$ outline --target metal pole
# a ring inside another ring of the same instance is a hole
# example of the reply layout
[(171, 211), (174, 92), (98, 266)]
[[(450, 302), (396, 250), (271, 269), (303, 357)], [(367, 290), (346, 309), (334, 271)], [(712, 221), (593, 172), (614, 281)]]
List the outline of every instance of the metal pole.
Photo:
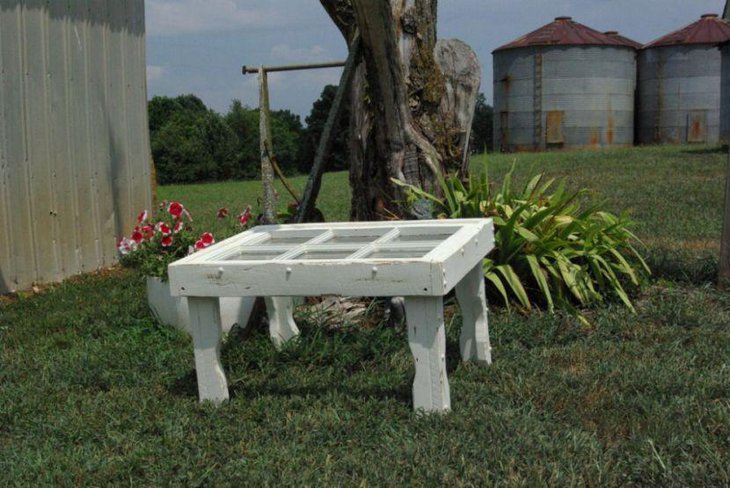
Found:
[(330, 68), (341, 67), (345, 65), (345, 61), (335, 61), (326, 63), (306, 64), (286, 65), (263, 67), (265, 66), (255, 67), (242, 66), (242, 75), (257, 73), (262, 69), (265, 73), (271, 72), (288, 71), (312, 69)]
[(259, 75), (260, 93), (259, 115), (260, 151), (263, 192), (263, 212), (262, 219), (264, 224), (271, 224), (275, 223), (275, 196), (273, 184), (274, 178), (274, 173), (270, 155), (272, 154), (271, 147), (271, 132), (268, 91), (267, 74), (262, 65), (258, 70)]
[(334, 128), (341, 114), (345, 99), (353, 78), (360, 50), (360, 41), (359, 34), (356, 34), (351, 44), (348, 57), (331, 107), (319, 141), (310, 175), (305, 188), (302, 201), (299, 206), (295, 222), (302, 223), (309, 219), (315, 206), (321, 184), (321, 180), (325, 167), (326, 158), (330, 155), (332, 145), (335, 135)]

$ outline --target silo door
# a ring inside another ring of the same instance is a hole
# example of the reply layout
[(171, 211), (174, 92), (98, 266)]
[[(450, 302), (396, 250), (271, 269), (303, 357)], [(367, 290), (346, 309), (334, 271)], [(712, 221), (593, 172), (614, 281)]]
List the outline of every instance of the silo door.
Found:
[(564, 143), (563, 130), (562, 132), (563, 126), (564, 111), (548, 111), (546, 118), (546, 145), (551, 146), (561, 145)]
[(707, 110), (693, 110), (688, 113), (687, 130), (687, 143), (705, 143), (707, 139), (706, 121), (707, 117)]

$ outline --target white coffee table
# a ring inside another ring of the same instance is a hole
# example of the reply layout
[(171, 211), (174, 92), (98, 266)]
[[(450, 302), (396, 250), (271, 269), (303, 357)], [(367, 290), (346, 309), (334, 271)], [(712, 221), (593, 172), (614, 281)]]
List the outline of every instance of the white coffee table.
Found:
[(462, 359), (491, 363), (482, 259), (494, 246), (492, 219), (454, 219), (446, 220), (299, 224), (258, 226), (175, 262), (169, 266), (170, 289), (174, 295), (187, 296), (188, 300), (200, 400), (220, 402), (229, 398), (228, 387), (219, 354), (222, 334), (218, 304), (218, 297), (261, 296), (265, 298), (270, 321), (270, 335), (277, 346), (300, 333), (292, 317), (292, 296), (328, 295), (404, 297), (409, 344), (415, 360), (415, 377), (413, 387), (413, 403), (416, 410), (445, 411), (450, 409), (450, 397), (445, 360), (445, 335), (443, 315), (443, 296), (455, 287), (463, 318), (460, 345)]

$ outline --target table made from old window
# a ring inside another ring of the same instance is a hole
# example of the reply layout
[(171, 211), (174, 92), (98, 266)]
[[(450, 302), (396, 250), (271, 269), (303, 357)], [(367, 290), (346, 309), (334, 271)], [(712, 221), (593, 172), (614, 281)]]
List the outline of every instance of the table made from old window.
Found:
[(454, 219), (445, 220), (296, 224), (258, 226), (175, 262), (169, 266), (170, 289), (174, 295), (186, 296), (188, 300), (200, 400), (222, 401), (228, 399), (228, 385), (220, 359), (221, 329), (217, 297), (263, 296), (266, 302), (272, 340), (276, 346), (296, 336), (299, 332), (292, 316), (293, 306), (292, 297), (326, 295), (404, 297), (409, 345), (415, 360), (415, 377), (413, 387), (413, 405), (416, 410), (445, 411), (450, 409), (450, 395), (446, 369), (443, 297), (454, 288), (463, 318), (460, 345), (462, 359), (491, 363), (482, 259), (494, 246), (492, 219)]

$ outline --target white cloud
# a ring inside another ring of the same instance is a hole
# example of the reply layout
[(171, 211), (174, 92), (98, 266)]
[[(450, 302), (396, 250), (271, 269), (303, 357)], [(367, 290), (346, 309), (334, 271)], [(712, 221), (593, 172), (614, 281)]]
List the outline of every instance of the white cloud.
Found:
[(146, 75), (148, 81), (156, 81), (162, 79), (166, 73), (166, 69), (164, 66), (148, 65), (146, 68)]
[(278, 61), (276, 62), (299, 63), (307, 63), (328, 60), (330, 55), (328, 50), (319, 45), (315, 45), (308, 48), (293, 48), (285, 44), (280, 44), (272, 47), (270, 52), (272, 57)]
[(241, 0), (147, 0), (146, 5), (147, 33), (152, 36), (196, 33), (200, 32), (225, 30), (246, 27), (277, 24), (277, 15), (265, 3), (255, 2), (261, 6), (253, 8), (249, 5), (244, 7)]

